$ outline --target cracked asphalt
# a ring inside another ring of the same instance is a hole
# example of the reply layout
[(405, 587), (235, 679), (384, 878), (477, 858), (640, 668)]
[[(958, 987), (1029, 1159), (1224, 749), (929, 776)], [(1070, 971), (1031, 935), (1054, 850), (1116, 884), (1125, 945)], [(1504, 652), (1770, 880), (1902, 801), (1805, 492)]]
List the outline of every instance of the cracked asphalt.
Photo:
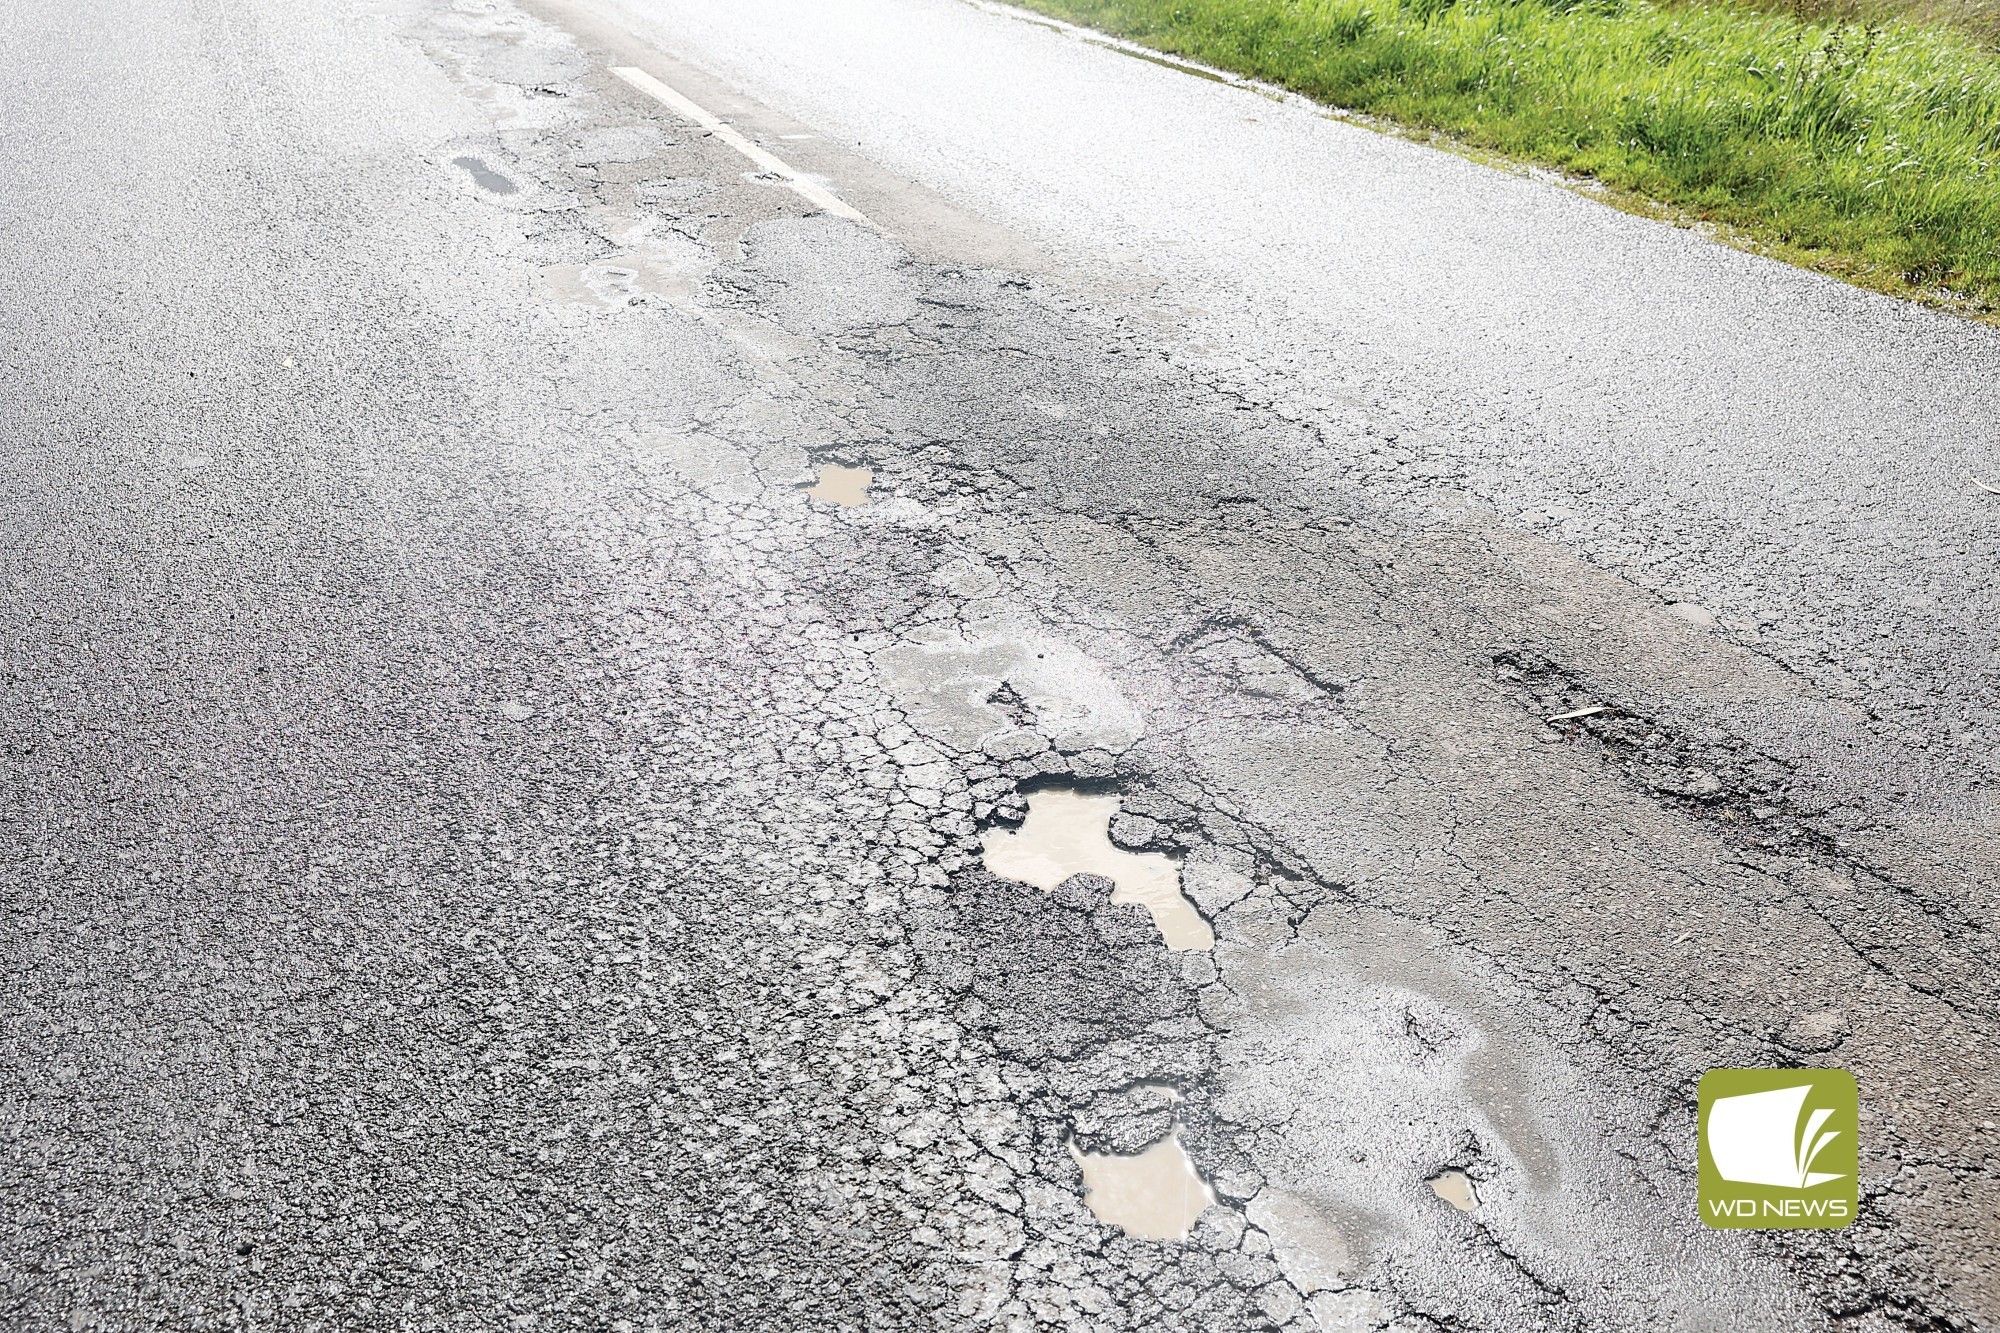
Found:
[[(1547, 387), (1527, 473), (1484, 474), (1514, 353), (1469, 359), (1444, 386), (1481, 388), (1414, 432), (1395, 384), (1437, 365), (1365, 337), (1376, 289), (1349, 292), (1354, 337), (1323, 359), (1256, 355), (1287, 312), (1191, 314), (1184, 253), (1095, 263), (1017, 177), (1006, 208), (839, 123), (796, 63), (815, 32), (746, 5), (771, 42), (762, 74), (717, 10), (559, 0), (18, 1), (0, 14), (0, 441), (1, 713), (0, 1319), (10, 1329), (1680, 1330), (1964, 1331), (2000, 1326), (2000, 954), (1996, 954), (1988, 573), (1953, 594), (1944, 557), (1990, 549), (1964, 511), (1941, 511), (1930, 545), (1859, 523), (1810, 550), (1766, 523), (1743, 609), (1717, 584), (1745, 511), (1680, 485), (1613, 530), (1588, 506), (1548, 520), (1562, 449), (1607, 476)], [(1788, 324), (1871, 356), (1910, 384), (1993, 362), (1993, 334), (1892, 306), (1451, 157), (1381, 139), (1382, 182), (1355, 179), (1358, 210), (1499, 198), (1628, 237), (1629, 300), (1686, 294), (1663, 341), (1709, 310), (1717, 272), (1785, 298)], [(1708, 1067), (1838, 1064), (1861, 1083), (1861, 1217), (1840, 1232), (1707, 1232), (1694, 1213), (1694, 1083)], [(980, 842), (1050, 787), (1117, 795), (1116, 845), (1174, 857), (1215, 947), (1169, 953), (1146, 913), (1088, 874), (1046, 892), (987, 873)], [(929, 45), (902, 54), (917, 90), (982, 33), (1026, 89), (1093, 75), (1072, 117), (1114, 96), (1265, 101), (967, 5), (883, 3)], [(1141, 1240), (1092, 1215), (1075, 1153), (1136, 1154), (1176, 1134), (1217, 1198), (1182, 1241)], [(640, 67), (811, 172), (878, 225), (834, 218), (609, 71)], [(1857, 675), (1852, 645), (1898, 579), (1934, 602)], [(1741, 428), (1853, 410), (1774, 373)], [(1968, 445), (1985, 383), (1926, 417), (1929, 477)], [(871, 469), (866, 505), (807, 495), (824, 464)], [(1631, 391), (1655, 427), (1679, 390), (1651, 364)], [(1793, 425), (1741, 477), (1804, 455)], [(1428, 1182), (1463, 1172), (1479, 1206), (1455, 1209)], [(1584, 249), (1554, 288), (1587, 285), (1602, 256)], [(1834, 480), (1892, 467), (1877, 443)]]

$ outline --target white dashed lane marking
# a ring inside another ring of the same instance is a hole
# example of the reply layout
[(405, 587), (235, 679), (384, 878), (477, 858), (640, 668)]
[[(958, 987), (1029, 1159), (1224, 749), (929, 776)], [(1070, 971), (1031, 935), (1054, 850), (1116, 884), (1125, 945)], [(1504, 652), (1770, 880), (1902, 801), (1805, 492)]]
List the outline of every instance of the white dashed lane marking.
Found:
[(760, 147), (731, 126), (648, 73), (635, 67), (612, 67), (611, 72), (632, 86), (705, 129), (735, 149), (763, 171), (780, 177), (787, 186), (824, 212), (870, 226), (874, 225), (867, 217), (847, 204), (826, 188), (804, 177), (780, 159)]

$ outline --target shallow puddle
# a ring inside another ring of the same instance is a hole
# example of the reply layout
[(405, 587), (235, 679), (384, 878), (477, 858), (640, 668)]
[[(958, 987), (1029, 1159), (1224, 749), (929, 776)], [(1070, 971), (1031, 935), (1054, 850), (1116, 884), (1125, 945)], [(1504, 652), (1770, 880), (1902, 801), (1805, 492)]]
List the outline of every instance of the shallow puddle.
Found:
[(453, 163), (468, 172), (478, 187), (496, 194), (511, 194), (517, 192), (517, 186), (506, 177), (494, 171), (477, 157), (462, 156), (453, 159)]
[(1183, 1240), (1203, 1211), (1216, 1201), (1212, 1190), (1195, 1169), (1176, 1132), (1135, 1156), (1081, 1153), (1072, 1142), (1070, 1152), (1082, 1172), (1085, 1204), (1099, 1220), (1119, 1227), (1129, 1236), (1155, 1240)]
[(873, 479), (873, 472), (871, 468), (823, 464), (818, 471), (818, 481), (805, 492), (810, 498), (826, 503), (849, 507), (866, 505), (869, 501), (868, 491)]
[(1446, 1170), (1431, 1178), (1429, 1183), (1436, 1196), (1461, 1211), (1472, 1211), (1477, 1209), (1480, 1203), (1471, 1180), (1464, 1172), (1456, 1170)]
[(1045, 790), (1028, 795), (1028, 817), (1019, 831), (990, 830), (983, 839), (984, 864), (992, 874), (1051, 891), (1076, 874), (1097, 874), (1114, 882), (1111, 902), (1144, 906), (1170, 951), (1207, 950), (1215, 943), (1212, 928), (1181, 892), (1180, 867), (1172, 858), (1156, 853), (1131, 853), (1113, 846), (1108, 837), (1108, 823), (1121, 806), (1118, 795), (1085, 795), (1073, 791)]

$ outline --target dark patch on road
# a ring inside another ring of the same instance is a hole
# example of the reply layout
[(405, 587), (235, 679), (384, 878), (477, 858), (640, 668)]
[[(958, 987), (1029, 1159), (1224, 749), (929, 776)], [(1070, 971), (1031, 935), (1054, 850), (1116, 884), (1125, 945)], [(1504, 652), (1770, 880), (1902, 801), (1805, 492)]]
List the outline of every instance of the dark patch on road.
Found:
[(488, 167), (480, 158), (468, 156), (461, 156), (453, 159), (453, 163), (468, 172), (478, 187), (492, 193), (506, 195), (517, 193), (518, 188), (513, 181)]

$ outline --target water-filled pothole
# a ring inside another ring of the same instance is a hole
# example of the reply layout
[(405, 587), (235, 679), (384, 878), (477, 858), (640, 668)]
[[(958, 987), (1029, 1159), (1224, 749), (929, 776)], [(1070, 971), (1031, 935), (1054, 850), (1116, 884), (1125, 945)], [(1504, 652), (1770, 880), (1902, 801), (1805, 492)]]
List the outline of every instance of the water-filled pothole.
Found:
[(1203, 1211), (1216, 1202), (1212, 1189), (1197, 1172), (1176, 1131), (1138, 1154), (1129, 1156), (1085, 1153), (1070, 1144), (1070, 1152), (1082, 1172), (1085, 1204), (1098, 1220), (1120, 1227), (1128, 1236), (1156, 1240), (1179, 1240), (1186, 1237)]
[(1480, 1203), (1472, 1180), (1465, 1172), (1449, 1168), (1432, 1177), (1428, 1182), (1437, 1197), (1461, 1211), (1472, 1211), (1477, 1209)]
[(833, 464), (823, 464), (819, 467), (817, 482), (805, 492), (812, 499), (831, 504), (850, 507), (866, 505), (869, 501), (869, 489), (874, 475), (872, 469), (865, 467), (852, 467)]
[(492, 193), (505, 195), (517, 192), (517, 187), (511, 180), (490, 168), (479, 157), (461, 156), (453, 159), (453, 164), (467, 171), (478, 187)]
[(1180, 867), (1171, 857), (1156, 853), (1131, 853), (1113, 846), (1108, 837), (1109, 820), (1119, 811), (1120, 799), (1117, 795), (1090, 795), (1052, 788), (1028, 795), (1028, 816), (1019, 831), (992, 830), (983, 838), (984, 864), (991, 874), (1051, 891), (1076, 874), (1096, 874), (1114, 882), (1111, 902), (1143, 906), (1149, 913), (1170, 951), (1208, 950), (1214, 945), (1213, 929), (1181, 892)]

